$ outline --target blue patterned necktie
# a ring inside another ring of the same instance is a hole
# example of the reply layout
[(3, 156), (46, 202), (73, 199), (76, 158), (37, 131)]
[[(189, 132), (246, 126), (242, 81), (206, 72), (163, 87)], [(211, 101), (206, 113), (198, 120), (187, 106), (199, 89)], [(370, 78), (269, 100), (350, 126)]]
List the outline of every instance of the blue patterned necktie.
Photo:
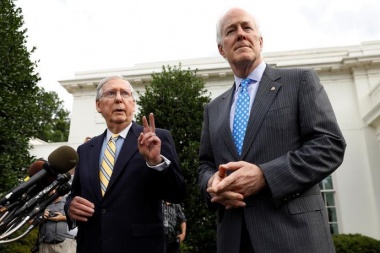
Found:
[(250, 98), (247, 90), (248, 86), (252, 80), (248, 78), (246, 78), (240, 84), (241, 88), (240, 92), (238, 96), (234, 118), (233, 129), (233, 136), (235, 145), (237, 149), (238, 154), (241, 155), (242, 148), (249, 117), (249, 112)]

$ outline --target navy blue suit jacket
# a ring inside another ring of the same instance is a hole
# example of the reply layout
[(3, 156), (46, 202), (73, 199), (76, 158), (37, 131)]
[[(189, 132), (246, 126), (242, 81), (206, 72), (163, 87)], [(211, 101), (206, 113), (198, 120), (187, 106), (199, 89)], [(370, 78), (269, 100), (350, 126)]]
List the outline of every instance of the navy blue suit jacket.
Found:
[[(156, 129), (156, 134), (161, 140), (161, 154), (171, 161), (171, 165), (161, 172), (148, 167), (144, 158), (140, 155), (137, 145), (137, 137), (143, 131), (143, 127), (133, 122), (116, 161), (112, 175), (105, 196), (101, 196), (99, 173), (99, 163), (101, 148), (106, 132), (94, 138), (78, 147), (79, 162), (76, 169), (71, 192), (67, 200), (65, 207), (66, 214), (72, 199), (76, 196), (80, 196), (94, 203), (95, 207), (95, 214), (86, 222), (77, 222), (78, 229), (77, 240), (77, 253), (116, 253), (120, 252), (139, 253), (145, 252), (150, 253), (165, 253), (164, 234), (161, 199), (178, 204), (183, 200), (185, 193), (184, 179), (180, 172), (174, 142), (168, 130)], [(69, 227), (73, 226), (72, 220), (68, 219)]]

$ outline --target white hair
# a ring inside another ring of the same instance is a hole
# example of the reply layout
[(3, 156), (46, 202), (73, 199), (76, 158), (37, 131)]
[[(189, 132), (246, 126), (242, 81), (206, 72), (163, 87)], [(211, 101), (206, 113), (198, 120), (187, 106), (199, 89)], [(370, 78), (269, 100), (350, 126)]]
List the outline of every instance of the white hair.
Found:
[[(226, 14), (229, 10), (228, 10), (220, 17), (216, 25), (216, 39), (217, 45), (221, 45), (222, 41), (222, 27), (224, 19)], [(260, 30), (259, 21), (255, 18), (253, 14), (249, 13), (255, 26), (255, 28), (257, 31), (260, 37), (262, 37), (261, 31)]]
[(132, 95), (133, 93), (133, 88), (131, 84), (122, 76), (118, 75), (111, 75), (113, 76), (109, 76), (99, 81), (99, 83), (96, 90), (96, 101), (99, 101), (103, 94), (102, 88), (104, 85), (106, 83), (111, 80), (116, 79), (121, 79), (125, 81), (129, 84)]

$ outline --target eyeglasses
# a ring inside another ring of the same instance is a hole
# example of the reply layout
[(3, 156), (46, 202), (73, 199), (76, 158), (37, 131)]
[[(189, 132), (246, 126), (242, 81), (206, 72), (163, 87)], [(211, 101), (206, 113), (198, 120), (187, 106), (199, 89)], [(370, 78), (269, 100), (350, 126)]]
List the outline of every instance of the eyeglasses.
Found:
[(132, 96), (132, 92), (125, 90), (115, 91), (117, 90), (110, 90), (112, 91), (107, 91), (102, 94), (102, 98), (103, 97), (107, 99), (114, 99), (117, 95), (118, 91), (119, 92), (121, 97), (126, 99), (131, 97)]

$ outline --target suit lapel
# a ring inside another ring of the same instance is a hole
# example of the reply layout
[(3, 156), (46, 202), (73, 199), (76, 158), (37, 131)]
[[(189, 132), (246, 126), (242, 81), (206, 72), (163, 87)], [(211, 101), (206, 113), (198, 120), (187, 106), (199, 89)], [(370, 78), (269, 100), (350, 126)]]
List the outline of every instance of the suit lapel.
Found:
[(122, 172), (126, 169), (126, 166), (132, 157), (138, 152), (137, 139), (140, 133), (142, 132), (143, 128), (137, 124), (133, 122), (131, 127), (125, 139), (113, 169), (113, 172), (109, 182), (105, 196), (107, 195), (107, 192), (111, 191), (113, 186)]
[(225, 94), (222, 101), (219, 105), (219, 124), (221, 127), (221, 137), (225, 139), (224, 140), (228, 148), (233, 156), (238, 160), (239, 156), (236, 149), (233, 138), (230, 126), (230, 116), (231, 106), (234, 94), (235, 86), (235, 82), (231, 89), (227, 92)]
[(276, 75), (276, 70), (267, 65), (266, 69), (264, 72), (257, 91), (254, 102), (251, 109), (250, 116), (245, 136), (242, 153), (242, 159), (246, 156), (252, 145), (259, 131), (265, 117), (267, 113), (279, 91), (281, 87), (281, 83), (275, 82), (281, 77), (278, 75)]
[(89, 168), (87, 169), (91, 170), (89, 174), (91, 185), (96, 195), (99, 201), (102, 199), (100, 185), (99, 171), (100, 169), (99, 163), (100, 159), (100, 154), (104, 138), (105, 138), (106, 132), (106, 130), (103, 134), (97, 137), (93, 138), (94, 142), (91, 146), (88, 155), (87, 159), (88, 159)]

